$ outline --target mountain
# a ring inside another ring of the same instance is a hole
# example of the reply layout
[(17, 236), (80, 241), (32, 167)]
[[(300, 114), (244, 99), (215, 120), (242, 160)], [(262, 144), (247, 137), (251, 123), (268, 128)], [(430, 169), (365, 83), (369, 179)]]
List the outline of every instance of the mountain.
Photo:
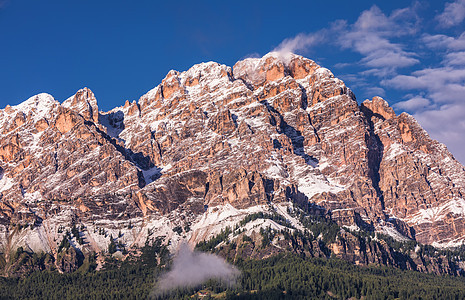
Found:
[[(444, 261), (432, 265), (416, 249), (402, 248), (406, 256), (400, 262), (396, 250), (382, 239), (445, 248), (460, 247), (465, 239), (465, 169), (443, 145), (430, 138), (413, 117), (405, 113), (396, 115), (385, 100), (377, 97), (359, 104), (351, 90), (328, 70), (301, 56), (270, 53), (261, 58), (250, 58), (237, 62), (233, 68), (212, 62), (198, 64), (184, 72), (170, 71), (160, 84), (139, 99), (106, 112), (99, 111), (95, 95), (86, 87), (60, 104), (49, 94), (39, 94), (16, 106), (8, 106), (0, 112), (0, 248), (4, 266), (12, 266), (12, 254), (18, 247), (27, 252), (47, 252), (60, 270), (72, 270), (74, 257), (93, 252), (105, 254), (111, 244), (114, 251), (131, 252), (161, 237), (174, 250), (181, 241), (218, 249), (236, 239), (232, 253), (222, 252), (224, 256), (243, 254), (264, 257), (289, 249), (319, 256), (335, 255), (357, 263), (381, 263), (434, 272), (459, 272)], [(331, 239), (326, 239), (323, 233), (330, 234), (334, 224), (336, 231)], [(286, 233), (302, 233), (301, 237), (287, 238)], [(323, 222), (328, 230), (319, 227)]]

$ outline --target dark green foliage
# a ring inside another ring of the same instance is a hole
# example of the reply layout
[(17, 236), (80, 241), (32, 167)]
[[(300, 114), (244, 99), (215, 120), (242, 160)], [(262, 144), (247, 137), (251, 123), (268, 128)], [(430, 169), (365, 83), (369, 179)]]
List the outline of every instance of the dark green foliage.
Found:
[(248, 223), (255, 220), (260, 219), (268, 219), (272, 220), (281, 225), (286, 226), (284, 227), (294, 228), (290, 222), (281, 215), (280, 215), (276, 213), (270, 213), (259, 212), (251, 214), (247, 215), (239, 224), (241, 228), (242, 227), (244, 226)]
[(177, 226), (173, 228), (173, 231), (180, 235), (182, 234), (183, 230), (181, 226)]
[(334, 242), (341, 228), (339, 225), (327, 216), (317, 215), (313, 215), (296, 206), (291, 212), (289, 209), (289, 213), (298, 219), (303, 226), (308, 230), (313, 233), (313, 239), (316, 239), (321, 233), (322, 239), (325, 244), (328, 243)]
[(105, 235), (106, 237), (106, 233), (104, 228), (99, 227), (98, 230), (98, 234), (101, 235)]
[(242, 237), (243, 242), (252, 242), (252, 238), (244, 234)]
[(143, 264), (153, 268), (157, 266), (157, 257), (160, 261), (159, 265), (164, 265), (168, 263), (169, 259), (169, 251), (166, 246), (162, 244), (164, 237), (157, 237), (151, 246), (146, 242), (145, 246), (141, 249), (142, 253), (139, 259), (139, 261)]
[(8, 260), (3, 253), (0, 253), (0, 268), (3, 276), (24, 276), (33, 272), (33, 271), (46, 270), (54, 269), (54, 258), (51, 254), (43, 252), (31, 252), (25, 251), (21, 246), (10, 256)]
[[(278, 255), (262, 260), (237, 260), (236, 265), (243, 272), (234, 288), (212, 280), (205, 283), (201, 288), (213, 297), (220, 297), (216, 293), (222, 293), (220, 299), (350, 299), (396, 299), (465, 299), (465, 279), (460, 277), (440, 276), (379, 266), (361, 267), (336, 259), (305, 259), (295, 255)], [(156, 256), (166, 263), (167, 259), (166, 247), (161, 245), (161, 240), (156, 240), (152, 246), (145, 245), (141, 258), (122, 262), (115, 262), (102, 271), (95, 271), (95, 254), (89, 256), (77, 272), (70, 274), (60, 274), (56, 272), (35, 272), (24, 278), (0, 278), (0, 299), (148, 299), (154, 288), (155, 278), (163, 270), (163, 266), (156, 263)], [(164, 295), (162, 299), (190, 299), (199, 289), (175, 290), (170, 295)]]
[[(411, 271), (403, 271), (395, 268), (374, 266), (366, 267), (356, 266), (338, 259), (305, 259), (295, 255), (278, 255), (264, 260), (237, 260), (236, 265), (242, 270), (242, 274), (234, 288), (227, 288), (212, 281), (205, 283), (201, 288), (211, 294), (223, 292), (221, 299), (368, 299), (465, 299), (465, 278), (446, 276), (439, 276)], [(191, 299), (191, 295), (197, 295), (199, 289), (175, 290), (163, 299)]]
[(91, 253), (87, 256), (85, 257), (82, 264), (77, 271), (78, 272), (82, 274), (90, 273), (91, 272), (95, 271), (97, 267), (97, 263), (96, 260), (97, 254), (95, 253)]
[[(73, 235), (81, 246), (82, 244), (83, 246), (84, 242), (80, 234), (80, 232), (78, 228), (77, 228), (75, 224), (73, 224), (73, 226), (71, 230), (72, 235)], [(83, 228), (82, 225), (81, 228)]]
[(234, 296), (230, 299), (279, 299), (283, 298), (296, 299), (347, 299), (353, 297), (360, 299), (363, 295), (367, 299), (416, 299), (420, 296), (424, 299), (465, 299), (465, 280), (461, 278), (420, 273), (412, 271), (403, 271), (398, 269), (386, 267), (361, 267), (336, 259), (304, 259), (294, 255), (279, 255), (262, 261), (241, 261), (239, 266), (243, 271), (240, 283), (242, 291), (238, 289), (239, 296)]
[(111, 299), (147, 299), (153, 285), (154, 274), (155, 270), (152, 268), (138, 264), (123, 264), (120, 268), (116, 269), (100, 271), (95, 273), (85, 273), (77, 272), (70, 274), (60, 274), (56, 272), (34, 272), (29, 276), (21, 279), (17, 278), (0, 278), (0, 299)]
[[(36, 271), (24, 278), (8, 278), (0, 277), (0, 299), (148, 299), (154, 287), (155, 278), (163, 270), (164, 265), (157, 266), (157, 257), (163, 262), (167, 262), (168, 250), (156, 240), (153, 246), (146, 245), (142, 250), (142, 256), (137, 259), (129, 259), (123, 262), (114, 260), (107, 265), (104, 270), (96, 271), (96, 253), (88, 255), (81, 266), (76, 272), (69, 274), (61, 274), (57, 272), (43, 271)], [(26, 253), (21, 251), (20, 256)], [(40, 254), (37, 259), (41, 259)]]
[(24, 252), (23, 247), (18, 247), (13, 257), (14, 259), (15, 260), (16, 260), (20, 257), (23, 252)]
[(72, 233), (74, 237), (78, 238), (80, 234), (79, 235), (79, 231), (75, 224), (73, 224), (73, 226), (71, 230), (71, 234)]
[(58, 248), (58, 253), (59, 253), (63, 250), (65, 250), (69, 248), (70, 247), (69, 238), (68, 240), (68, 236), (66, 233), (63, 237), (63, 238)]
[(262, 237), (262, 242), (261, 247), (264, 248), (269, 245), (274, 238), (276, 234), (276, 231), (272, 230), (269, 226), (265, 229), (264, 230), (262, 226), (260, 229), (260, 233)]
[(117, 251), (117, 247), (114, 240), (112, 235), (110, 235), (110, 243), (108, 247), (108, 252), (111, 254), (115, 253)]
[(228, 240), (228, 236), (233, 232), (229, 226), (224, 229), (222, 229), (220, 233), (214, 237), (207, 241), (203, 241), (198, 243), (195, 248), (197, 250), (206, 252), (211, 251), (219, 244), (224, 241)]

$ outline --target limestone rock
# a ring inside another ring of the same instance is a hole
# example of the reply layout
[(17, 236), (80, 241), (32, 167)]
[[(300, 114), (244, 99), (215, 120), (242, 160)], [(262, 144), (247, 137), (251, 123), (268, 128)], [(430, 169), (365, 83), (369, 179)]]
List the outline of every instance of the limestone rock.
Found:
[[(108, 231), (116, 237), (119, 230), (124, 230), (123, 238), (128, 247), (142, 245), (154, 235), (172, 237), (174, 227), (185, 236), (204, 238), (200, 225), (190, 234), (184, 224), (202, 224), (206, 211), (226, 209), (233, 213), (273, 206), (279, 203), (297, 202), (329, 213), (338, 224), (382, 231), (387, 228), (407, 238), (439, 246), (461, 245), (465, 238), (465, 227), (462, 223), (465, 215), (465, 169), (443, 145), (431, 139), (414, 118), (404, 113), (397, 116), (387, 102), (378, 97), (358, 104), (352, 91), (328, 70), (301, 56), (270, 53), (261, 58), (250, 58), (237, 62), (233, 68), (213, 62), (201, 63), (184, 72), (170, 71), (160, 84), (135, 101), (126, 103), (107, 112), (99, 112), (95, 95), (85, 87), (61, 104), (48, 94), (39, 94), (16, 106), (9, 106), (0, 111), (0, 231), (6, 242), (15, 222), (34, 223), (30, 236), (21, 237), (22, 243), (51, 252), (64, 232), (58, 228), (81, 224), (86, 242), (80, 250), (101, 252), (108, 247)], [(378, 244), (362, 255), (360, 245), (347, 241), (334, 246), (334, 251), (360, 261), (377, 262), (370, 253), (385, 253), (388, 261), (393, 254)], [(42, 235), (34, 234), (37, 226)], [(209, 225), (217, 229), (223, 225)]]
[(87, 88), (82, 88), (84, 89), (79, 90), (76, 94), (63, 102), (62, 106), (70, 109), (78, 113), (86, 120), (91, 121), (95, 123), (98, 123), (99, 112), (96, 98), (91, 90)]

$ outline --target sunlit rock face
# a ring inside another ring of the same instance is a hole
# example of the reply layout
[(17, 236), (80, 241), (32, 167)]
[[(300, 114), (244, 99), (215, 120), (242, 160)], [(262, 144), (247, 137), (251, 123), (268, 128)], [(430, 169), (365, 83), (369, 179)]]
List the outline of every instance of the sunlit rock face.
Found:
[[(443, 145), (431, 139), (413, 118), (405, 113), (397, 116), (384, 99), (376, 97), (359, 105), (350, 89), (328, 70), (301, 56), (271, 53), (261, 58), (250, 58), (236, 63), (233, 68), (212, 62), (198, 64), (184, 72), (170, 71), (160, 84), (139, 99), (107, 112), (99, 112), (96, 97), (85, 87), (61, 104), (48, 94), (39, 94), (16, 106), (8, 106), (0, 112), (0, 233), (3, 250), (25, 245), (32, 250), (44, 250), (56, 254), (64, 229), (78, 223), (87, 243), (74, 245), (84, 251), (106, 251), (110, 236), (117, 237), (129, 247), (143, 245), (148, 238), (162, 235), (177, 241), (185, 238), (192, 243), (209, 237), (221, 227), (220, 218), (205, 218), (206, 214), (222, 211), (232, 217), (263, 207), (292, 202), (313, 203), (324, 209), (341, 225), (368, 226), (376, 230), (388, 225), (404, 236), (429, 244), (451, 246), (461, 243), (465, 234), (463, 219), (465, 212), (465, 171)], [(33, 224), (18, 234), (14, 229), (16, 224)], [(190, 224), (191, 231), (173, 232), (173, 228)]]

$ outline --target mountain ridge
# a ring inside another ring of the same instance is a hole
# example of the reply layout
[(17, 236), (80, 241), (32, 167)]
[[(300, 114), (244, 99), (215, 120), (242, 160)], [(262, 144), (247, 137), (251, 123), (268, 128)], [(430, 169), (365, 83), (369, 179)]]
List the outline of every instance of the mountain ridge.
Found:
[[(400, 240), (411, 240), (440, 247), (456, 247), (462, 244), (465, 236), (464, 217), (465, 170), (444, 145), (432, 140), (413, 117), (405, 113), (396, 115), (384, 99), (377, 97), (358, 104), (352, 91), (328, 70), (301, 56), (270, 53), (261, 58), (252, 58), (237, 62), (233, 68), (213, 62), (197, 64), (184, 72), (170, 71), (160, 84), (135, 101), (105, 112), (99, 112), (95, 95), (85, 87), (61, 104), (48, 94), (37, 95), (16, 106), (8, 106), (0, 112), (0, 154), (1, 166), (0, 233), (2, 254), (21, 246), (58, 255), (58, 246), (68, 228), (79, 225), (86, 243), (73, 245), (81, 251), (105, 252), (111, 235), (128, 249), (134, 248), (157, 236), (165, 236), (174, 248), (180, 240), (187, 239), (192, 245), (215, 236), (228, 224), (232, 227), (247, 215), (272, 209), (299, 228), (301, 222), (286, 212), (295, 203), (326, 214), (340, 226), (389, 234)], [(266, 221), (256, 228), (272, 227), (282, 231), (282, 225)], [(33, 225), (20, 232), (14, 229), (19, 224)]]

